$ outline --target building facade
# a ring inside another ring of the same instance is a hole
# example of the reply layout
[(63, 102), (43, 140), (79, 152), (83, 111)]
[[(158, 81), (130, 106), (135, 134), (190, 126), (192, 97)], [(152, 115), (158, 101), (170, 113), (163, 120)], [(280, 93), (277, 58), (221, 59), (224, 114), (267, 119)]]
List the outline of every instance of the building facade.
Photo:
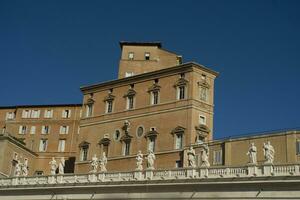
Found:
[[(28, 160), (29, 176), (50, 175), (49, 163), (53, 158), (58, 160), (62, 157), (66, 158), (65, 173), (85, 174), (90, 172), (92, 157), (100, 158), (104, 152), (108, 159), (107, 168), (108, 172), (125, 171), (131, 171), (136, 169), (136, 154), (140, 151), (146, 157), (151, 150), (156, 157), (154, 169), (165, 169), (184, 168), (189, 166), (187, 153), (191, 146), (195, 150), (196, 166), (200, 167), (203, 163), (203, 151), (206, 144), (208, 148), (208, 160), (211, 167), (242, 166), (249, 162), (249, 156), (246, 155), (252, 143), (257, 147), (257, 164), (264, 164), (265, 160), (263, 149), (264, 144), (270, 142), (275, 150), (274, 165), (299, 164), (300, 144), (300, 130), (286, 130), (265, 134), (220, 140), (213, 140), (214, 92), (214, 82), (218, 73), (202, 65), (192, 62), (182, 63), (182, 56), (162, 48), (161, 42), (120, 42), (121, 50), (118, 79), (102, 83), (80, 87), (83, 94), (83, 100), (81, 104), (56, 105), (39, 105), (0, 107), (0, 125), (2, 129), (0, 137), (0, 151), (4, 156), (0, 158), (0, 172), (3, 177), (14, 176), (16, 163)], [(145, 162), (142, 167), (147, 168)]]

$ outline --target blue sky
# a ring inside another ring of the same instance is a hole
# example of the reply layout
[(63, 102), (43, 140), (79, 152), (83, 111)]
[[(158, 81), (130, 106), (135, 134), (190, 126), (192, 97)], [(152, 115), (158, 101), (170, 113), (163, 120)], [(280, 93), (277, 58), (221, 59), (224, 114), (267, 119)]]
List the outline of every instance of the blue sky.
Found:
[(70, 1), (28, 1), (0, 0), (0, 44), (1, 92), (0, 105), (81, 103), (82, 99), (79, 86), (115, 79), (120, 55), (119, 40), (140, 41), (161, 41), (165, 48), (183, 55), (184, 61), (195, 61), (221, 73), (215, 83), (215, 108), (214, 133), (216, 138), (269, 130), (300, 127), (300, 109), (299, 105), (300, 87), (300, 1), (261, 0), (257, 1), (231, 1), (211, 0), (193, 1), (189, 0), (181, 1)]

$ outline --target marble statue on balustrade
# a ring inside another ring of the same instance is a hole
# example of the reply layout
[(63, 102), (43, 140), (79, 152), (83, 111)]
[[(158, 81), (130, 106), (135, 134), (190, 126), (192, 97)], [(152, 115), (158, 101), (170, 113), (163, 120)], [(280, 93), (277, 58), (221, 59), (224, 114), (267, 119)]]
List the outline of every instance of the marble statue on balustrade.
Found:
[(99, 161), (95, 153), (94, 156), (92, 158), (91, 164), (92, 170), (89, 172), (93, 173), (96, 173), (98, 168), (98, 165)]
[(251, 144), (246, 155), (250, 156), (249, 157), (249, 164), (253, 164), (253, 165), (257, 164), (257, 147), (253, 144), (255, 143), (251, 143)]
[(155, 169), (154, 166), (154, 162), (156, 158), (154, 153), (150, 150), (149, 151), (147, 158), (146, 156), (147, 162), (147, 169), (154, 170)]
[(201, 151), (201, 162), (202, 160), (201, 166), (204, 167), (210, 167), (209, 158), (209, 149), (208, 145), (203, 145), (203, 149)]
[(188, 162), (188, 167), (196, 167), (195, 151), (192, 146), (191, 146), (187, 152)]
[(274, 160), (275, 152), (274, 148), (271, 144), (269, 140), (268, 142), (263, 144), (263, 150), (265, 159), (265, 163), (268, 164), (273, 164)]
[(137, 162), (136, 160), (136, 167), (137, 165), (136, 170), (142, 171), (140, 170), (143, 170), (143, 164), (142, 166), (143, 162), (143, 155), (139, 149), (137, 156), (136, 157)]
[(62, 174), (60, 175), (64, 174), (65, 161), (64, 157), (62, 157), (58, 166), (59, 170), (59, 174)]
[(106, 155), (105, 151), (104, 153), (103, 151), (102, 158), (100, 160), (100, 171), (102, 172), (106, 172), (107, 170), (106, 166), (108, 161)]
[(49, 162), (50, 168), (50, 173), (51, 175), (55, 175), (56, 174), (56, 170), (58, 166), (56, 161), (54, 157), (51, 158), (53, 159)]
[(24, 176), (28, 176), (28, 159), (24, 159), (24, 163), (22, 164), (21, 165), (21, 175)]
[(22, 165), (20, 159), (19, 160), (16, 156), (16, 162), (15, 166), (14, 175), (15, 176), (17, 177), (21, 175), (22, 172), (21, 169), (22, 171), (21, 166)]

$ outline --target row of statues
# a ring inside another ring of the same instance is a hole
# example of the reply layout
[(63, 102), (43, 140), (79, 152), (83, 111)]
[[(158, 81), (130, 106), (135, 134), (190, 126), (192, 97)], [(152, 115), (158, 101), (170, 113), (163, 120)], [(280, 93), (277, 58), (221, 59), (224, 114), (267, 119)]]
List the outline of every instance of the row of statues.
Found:
[[(156, 169), (154, 167), (154, 162), (156, 158), (154, 153), (150, 150), (149, 149), (148, 154), (146, 157), (147, 161), (147, 169), (152, 170)], [(136, 160), (136, 170), (140, 171), (143, 170), (143, 162), (144, 158), (142, 157), (144, 157), (141, 151), (139, 150), (137, 155), (136, 158), (137, 162)]]
[[(205, 144), (201, 146), (204, 147), (201, 150), (201, 167), (208, 167), (210, 166), (209, 159), (209, 150), (208, 145)], [(187, 153), (188, 163), (188, 167), (193, 167), (193, 168), (197, 166), (196, 161), (196, 155), (195, 151), (192, 146), (188, 149)]]
[[(263, 151), (265, 160), (265, 164), (273, 164), (274, 160), (275, 152), (274, 148), (271, 144), (269, 140), (268, 142), (263, 144)], [(251, 143), (251, 144), (247, 153), (247, 154), (249, 157), (249, 163), (252, 164), (257, 164), (257, 147), (253, 144), (255, 143)]]
[(92, 159), (91, 164), (92, 170), (89, 172), (94, 173), (96, 173), (98, 169), (98, 165), (100, 164), (100, 170), (101, 172), (105, 172), (107, 171), (106, 167), (107, 163), (107, 159), (106, 154), (104, 151), (101, 159), (98, 159), (95, 153)]
[(58, 174), (62, 174), (60, 175), (64, 174), (65, 161), (64, 157), (61, 158), (59, 164), (57, 164), (57, 162), (53, 156), (52, 159), (49, 163), (50, 167), (50, 173), (51, 175), (55, 175), (58, 167)]
[(23, 162), (21, 162), (22, 158), (21, 156), (20, 160), (17, 155), (15, 158), (15, 165), (14, 176), (18, 177), (21, 176), (28, 176), (28, 168), (29, 170), (28, 163), (28, 159), (24, 159)]

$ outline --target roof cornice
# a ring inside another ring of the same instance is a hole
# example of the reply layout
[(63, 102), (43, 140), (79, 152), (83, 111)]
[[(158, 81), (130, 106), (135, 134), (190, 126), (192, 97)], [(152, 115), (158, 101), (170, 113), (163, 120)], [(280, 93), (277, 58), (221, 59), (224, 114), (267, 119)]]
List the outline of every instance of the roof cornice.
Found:
[(183, 64), (163, 69), (155, 71), (140, 74), (120, 79), (117, 79), (105, 82), (89, 85), (80, 87), (80, 89), (84, 94), (89, 92), (91, 90), (107, 87), (109, 86), (112, 87), (112, 85), (127, 84), (133, 82), (142, 80), (148, 78), (153, 78), (165, 74), (175, 73), (179, 73), (183, 71), (192, 71), (193, 69), (192, 70), (193, 67), (198, 68), (209, 73), (213, 74), (213, 75), (218, 77), (219, 73), (204, 66), (194, 62), (189, 62)]

